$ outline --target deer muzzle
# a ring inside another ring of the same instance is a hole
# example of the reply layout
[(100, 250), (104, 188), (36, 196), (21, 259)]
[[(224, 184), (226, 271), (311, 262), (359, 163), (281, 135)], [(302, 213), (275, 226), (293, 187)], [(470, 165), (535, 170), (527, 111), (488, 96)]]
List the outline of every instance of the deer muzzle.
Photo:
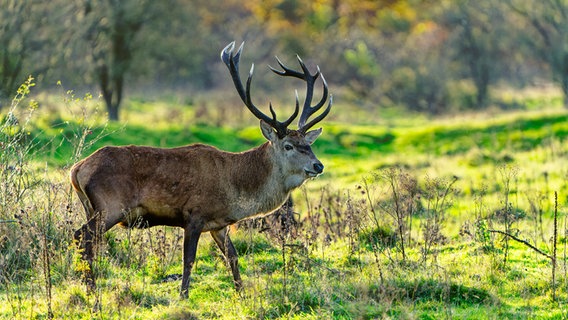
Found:
[(324, 166), (321, 162), (318, 162), (313, 165), (314, 170), (317, 174), (321, 174), (323, 172)]
[(304, 169), (305, 172), (307, 176), (311, 177), (315, 177), (323, 172), (324, 166), (321, 162), (317, 161), (319, 162), (314, 163), (312, 168), (310, 169)]

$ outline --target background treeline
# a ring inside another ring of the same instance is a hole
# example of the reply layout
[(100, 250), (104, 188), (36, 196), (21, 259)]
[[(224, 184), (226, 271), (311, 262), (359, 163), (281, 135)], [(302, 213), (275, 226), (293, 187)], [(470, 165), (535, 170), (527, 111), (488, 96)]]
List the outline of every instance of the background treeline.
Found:
[[(120, 103), (127, 94), (158, 94), (163, 90), (176, 90), (190, 95), (230, 86), (223, 65), (219, 61), (219, 52), (230, 40), (246, 41), (245, 70), (253, 60), (259, 67), (274, 62), (273, 54), (278, 53), (284, 62), (293, 65), (294, 53), (301, 55), (312, 68), (318, 63), (342, 100), (368, 108), (380, 106), (400, 106), (413, 110), (435, 114), (489, 106), (514, 107), (511, 103), (491, 94), (494, 88), (556, 83), (566, 97), (568, 90), (568, 1), (508, 0), (504, 1), (430, 0), (319, 0), (315, 1), (293, 0), (165, 0), (161, 1), (143, 0), (0, 0), (0, 105), (5, 107), (10, 96), (30, 74), (37, 78), (38, 88), (47, 90), (60, 81), (67, 87), (101, 92), (111, 119), (118, 119)], [(263, 77), (265, 69), (256, 77), (255, 91), (277, 87), (278, 76)]]

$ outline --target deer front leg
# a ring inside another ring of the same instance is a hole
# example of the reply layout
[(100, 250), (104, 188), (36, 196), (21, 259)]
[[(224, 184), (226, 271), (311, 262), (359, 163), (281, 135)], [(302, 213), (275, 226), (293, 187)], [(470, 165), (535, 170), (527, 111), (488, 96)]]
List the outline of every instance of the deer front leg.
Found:
[(188, 293), (190, 278), (191, 270), (195, 261), (197, 246), (201, 232), (203, 227), (203, 223), (198, 221), (190, 221), (184, 229), (184, 245), (183, 260), (183, 271), (181, 288), (181, 292), (180, 294), (182, 298), (188, 298)]
[(242, 282), (238, 266), (238, 256), (233, 244), (229, 237), (228, 232), (228, 228), (226, 227), (222, 229), (215, 231), (211, 231), (211, 235), (219, 247), (223, 254), (232, 271), (235, 287), (238, 292), (242, 289)]

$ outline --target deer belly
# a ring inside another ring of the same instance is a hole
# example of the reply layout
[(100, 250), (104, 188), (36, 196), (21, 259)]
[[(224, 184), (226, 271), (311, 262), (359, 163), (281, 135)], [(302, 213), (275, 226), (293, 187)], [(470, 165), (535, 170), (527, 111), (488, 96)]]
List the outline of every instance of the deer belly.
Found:
[(145, 228), (159, 225), (172, 226), (183, 226), (183, 217), (180, 210), (167, 206), (139, 206), (129, 210), (124, 215), (123, 221), (121, 221), (121, 225), (128, 227)]
[(285, 199), (281, 201), (275, 201), (275, 199), (266, 199), (263, 201), (259, 201), (259, 199), (241, 199), (235, 202), (230, 214), (226, 219), (234, 221), (239, 221), (248, 218), (262, 216), (272, 213), (276, 210), (284, 203)]
[(205, 224), (203, 228), (203, 232), (218, 230), (219, 230), (229, 225), (233, 224), (238, 221), (231, 219), (227, 217), (228, 218), (221, 218), (209, 221)]

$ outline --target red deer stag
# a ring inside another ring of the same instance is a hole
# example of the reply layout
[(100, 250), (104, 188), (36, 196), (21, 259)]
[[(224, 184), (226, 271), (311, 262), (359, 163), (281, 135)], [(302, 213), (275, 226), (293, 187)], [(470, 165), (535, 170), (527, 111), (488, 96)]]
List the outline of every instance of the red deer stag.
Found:
[[(304, 183), (307, 179), (315, 177), (322, 173), (324, 167), (314, 154), (310, 146), (323, 130), (307, 130), (326, 117), (332, 106), (331, 95), (327, 106), (317, 117), (307, 120), (324, 105), (328, 98), (328, 87), (322, 75), (323, 97), (315, 106), (311, 105), (316, 79), (321, 75), (319, 68), (313, 76), (298, 56), (301, 72), (290, 69), (277, 60), (282, 70), (270, 69), (281, 76), (299, 78), (307, 83), (307, 91), (297, 130), (287, 129), (299, 113), (299, 103), (297, 93), (295, 112), (284, 122), (277, 121), (276, 114), (270, 103), (271, 118), (261, 111), (251, 102), (250, 87), (254, 64), (251, 68), (245, 89), (239, 75), (239, 62), (243, 44), (234, 55), (234, 41), (221, 51), (221, 59), (228, 67), (237, 91), (247, 108), (259, 119), (262, 133), (268, 141), (260, 146), (241, 153), (224, 152), (208, 145), (198, 144), (169, 149), (141, 146), (103, 147), (71, 168), (71, 183), (86, 211), (87, 221), (75, 234), (75, 240), (80, 241), (83, 257), (92, 268), (95, 242), (102, 234), (117, 224), (127, 227), (176, 226), (184, 228), (183, 253), (182, 297), (187, 297), (191, 270), (194, 263), (198, 241), (202, 232), (210, 232), (231, 268), (236, 289), (241, 290), (242, 283), (238, 267), (237, 253), (228, 235), (228, 226), (248, 217), (271, 213), (280, 207), (289, 196), (290, 192)], [(91, 291), (95, 289), (95, 280), (91, 269), (85, 275), (86, 284)]]

